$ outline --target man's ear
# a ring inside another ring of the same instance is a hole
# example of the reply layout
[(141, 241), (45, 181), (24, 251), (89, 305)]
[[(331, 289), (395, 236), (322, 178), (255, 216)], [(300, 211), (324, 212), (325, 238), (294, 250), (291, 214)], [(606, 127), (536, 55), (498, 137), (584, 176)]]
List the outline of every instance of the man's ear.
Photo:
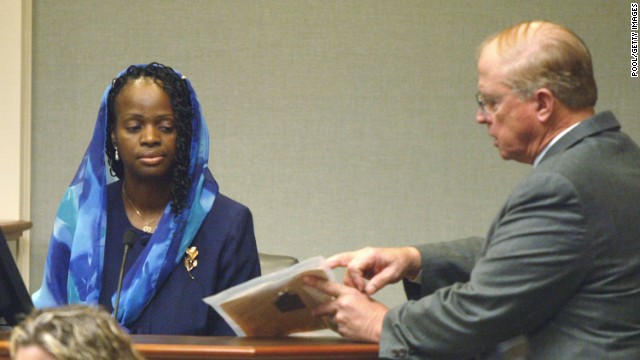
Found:
[(535, 103), (536, 108), (535, 109), (537, 115), (538, 121), (542, 122), (546, 122), (552, 116), (557, 100), (552, 92), (548, 89), (544, 88), (540, 88), (533, 95)]

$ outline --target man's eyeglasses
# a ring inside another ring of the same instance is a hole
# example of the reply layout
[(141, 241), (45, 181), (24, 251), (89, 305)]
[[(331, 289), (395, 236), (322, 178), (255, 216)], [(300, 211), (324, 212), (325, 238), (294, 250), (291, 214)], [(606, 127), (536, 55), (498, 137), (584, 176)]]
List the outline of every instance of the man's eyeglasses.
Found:
[(477, 104), (482, 112), (486, 114), (494, 113), (496, 109), (496, 106), (498, 103), (506, 94), (504, 95), (489, 97), (482, 93), (483, 92), (478, 91), (475, 96)]
[(477, 104), (482, 112), (485, 114), (492, 114), (496, 112), (498, 106), (504, 97), (512, 93), (524, 92), (523, 90), (517, 89), (513, 89), (501, 95), (492, 96), (488, 96), (479, 91), (477, 92), (475, 96)]

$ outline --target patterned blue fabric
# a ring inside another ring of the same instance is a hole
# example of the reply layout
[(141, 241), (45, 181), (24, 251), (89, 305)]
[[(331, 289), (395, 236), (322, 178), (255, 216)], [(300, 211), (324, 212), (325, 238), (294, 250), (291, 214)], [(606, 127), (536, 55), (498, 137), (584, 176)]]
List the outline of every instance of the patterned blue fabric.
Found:
[[(92, 139), (74, 178), (59, 205), (50, 242), (42, 286), (33, 296), (35, 307), (48, 307), (76, 303), (98, 304), (103, 265), (106, 229), (106, 185), (112, 181), (106, 163), (105, 148), (107, 116), (107, 97), (111, 86), (108, 86), (103, 96)], [(207, 168), (209, 149), (209, 135), (196, 95), (189, 81), (185, 79), (189, 88), (194, 113), (189, 173), (193, 181), (189, 195), (189, 206), (175, 216), (168, 204), (157, 227), (144, 251), (123, 279), (122, 291), (117, 319), (125, 326), (136, 319), (175, 266), (183, 260), (184, 254), (211, 208), (218, 192), (218, 185)]]

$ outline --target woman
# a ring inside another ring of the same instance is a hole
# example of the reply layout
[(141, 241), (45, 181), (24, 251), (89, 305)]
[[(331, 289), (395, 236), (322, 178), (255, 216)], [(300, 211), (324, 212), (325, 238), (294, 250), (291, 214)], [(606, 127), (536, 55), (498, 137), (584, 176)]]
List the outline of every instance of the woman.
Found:
[[(33, 296), (36, 307), (48, 307), (71, 303), (101, 304), (110, 312), (114, 309), (121, 262), (124, 256), (123, 239), (127, 230), (133, 229), (137, 239), (127, 253), (117, 318), (131, 333), (199, 335), (233, 335), (232, 331), (213, 309), (209, 308), (201, 299), (260, 275), (260, 270), (251, 214), (246, 207), (220, 194), (216, 182), (207, 167), (209, 144), (208, 132), (195, 94), (188, 80), (166, 65), (152, 64), (131, 66), (119, 75), (106, 90), (98, 116), (93, 138), (77, 173), (60, 205), (52, 235), (42, 288)], [(108, 184), (104, 153), (112, 174), (119, 180)]]

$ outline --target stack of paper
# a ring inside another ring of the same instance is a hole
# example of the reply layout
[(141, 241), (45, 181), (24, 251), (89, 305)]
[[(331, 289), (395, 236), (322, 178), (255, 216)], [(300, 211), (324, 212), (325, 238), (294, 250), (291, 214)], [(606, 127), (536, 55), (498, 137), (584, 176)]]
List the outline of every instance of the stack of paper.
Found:
[(325, 265), (325, 260), (321, 255), (306, 260), (288, 268), (256, 278), (212, 296), (202, 299), (208, 304), (214, 308), (232, 328), (238, 336), (284, 336), (295, 333), (326, 329), (328, 325), (326, 319), (312, 316), (311, 309), (320, 304), (329, 301), (332, 297), (303, 284), (302, 277), (311, 275), (329, 280), (335, 281), (332, 270)]

